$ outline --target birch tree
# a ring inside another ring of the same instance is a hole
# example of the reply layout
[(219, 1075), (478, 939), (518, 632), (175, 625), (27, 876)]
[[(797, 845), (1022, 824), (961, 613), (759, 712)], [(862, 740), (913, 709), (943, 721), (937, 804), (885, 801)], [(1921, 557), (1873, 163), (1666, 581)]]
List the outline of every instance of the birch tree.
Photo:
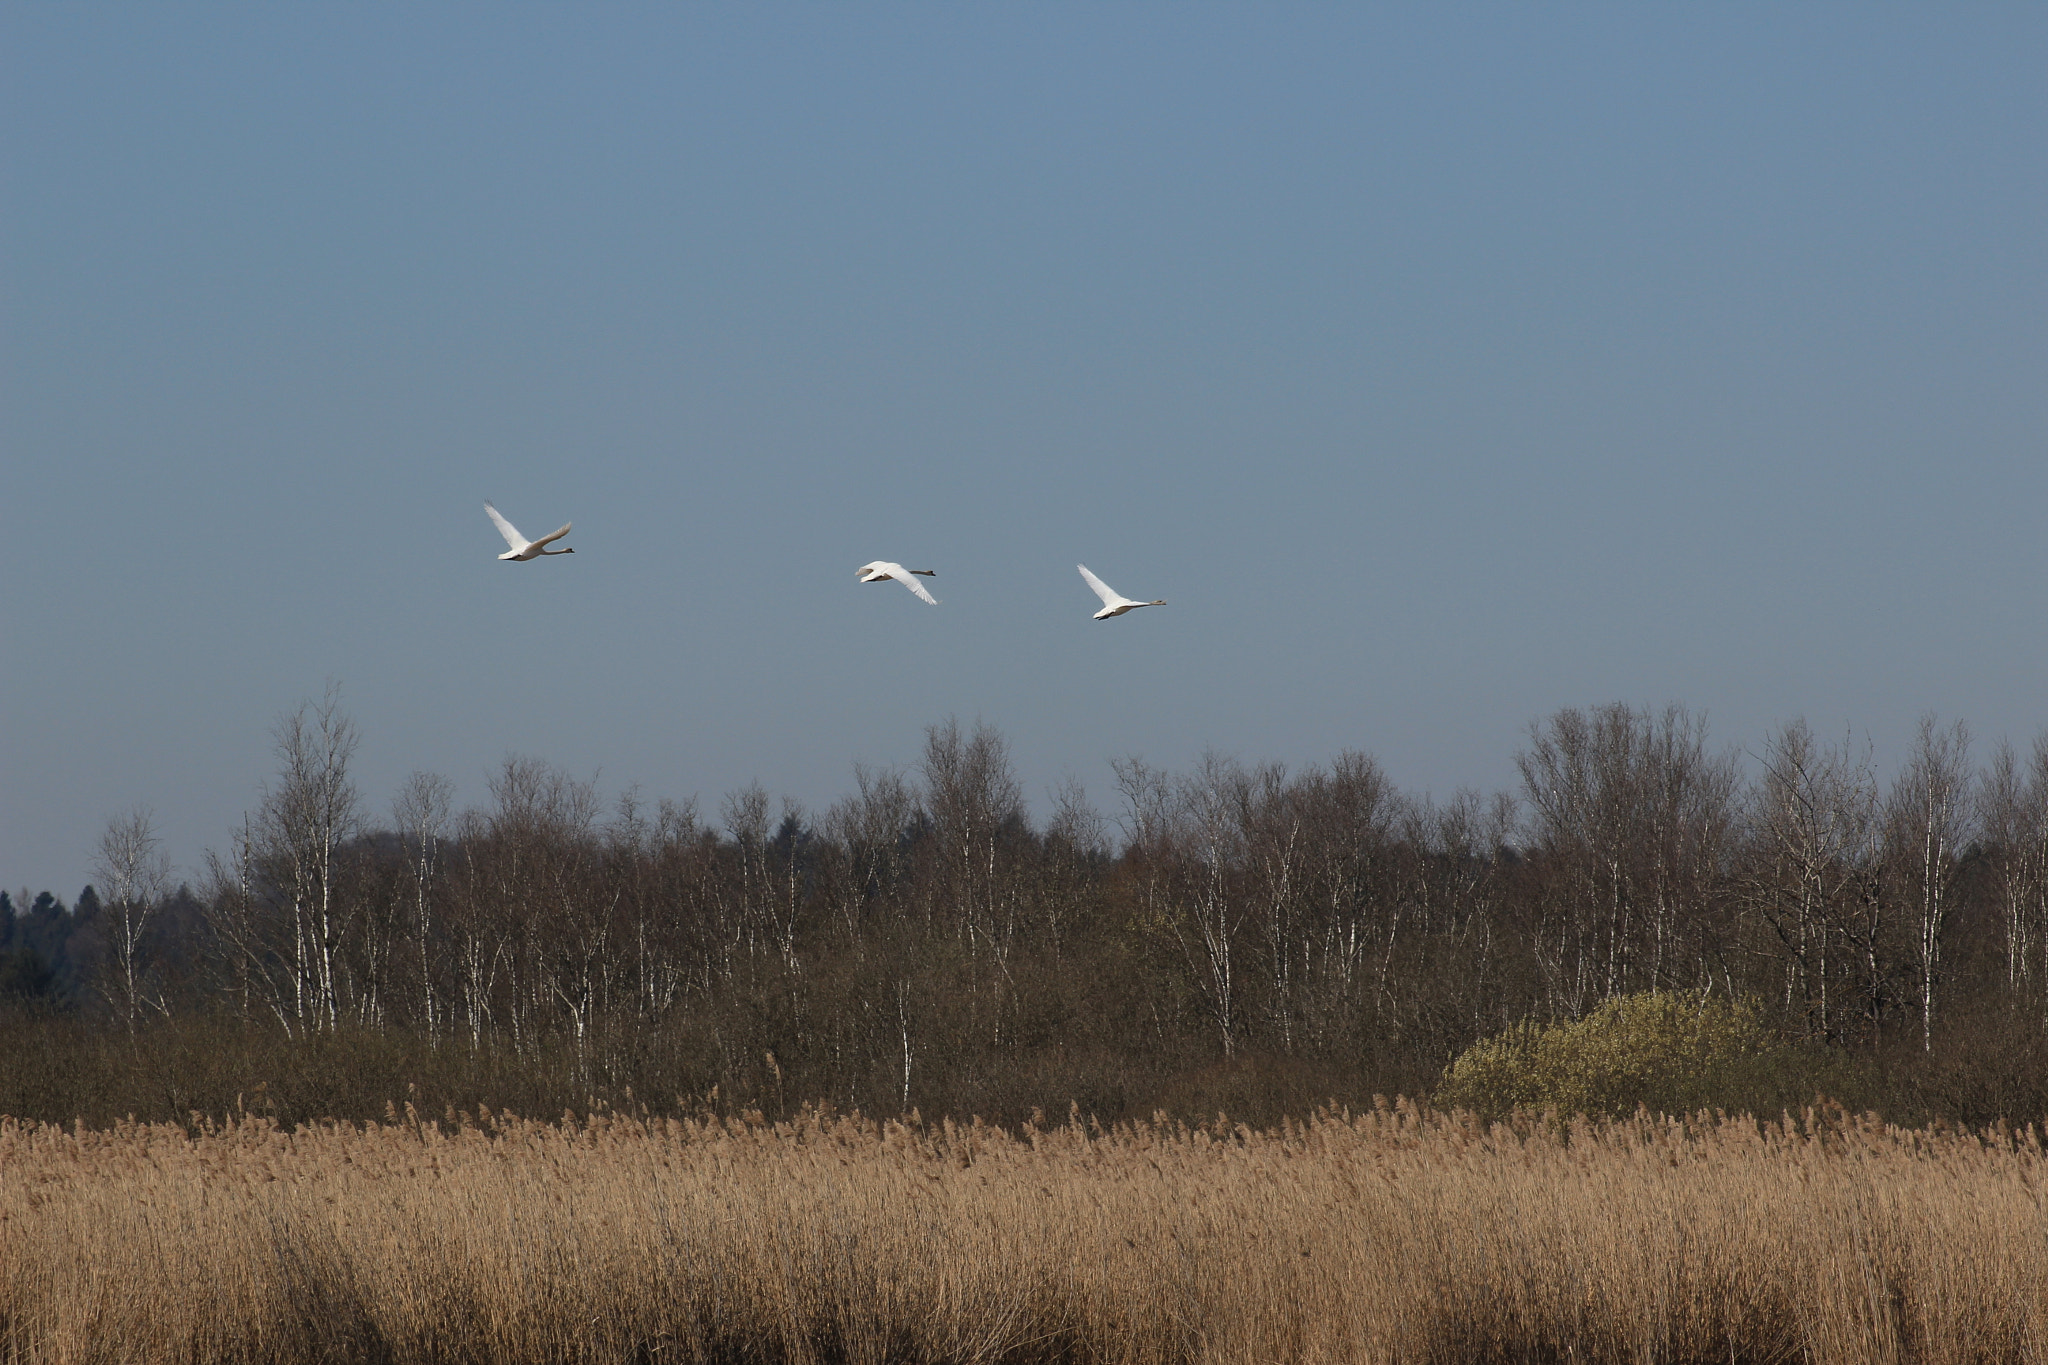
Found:
[(148, 809), (139, 807), (126, 814), (109, 818), (91, 864), (102, 896), (101, 922), (107, 926), (113, 961), (111, 990), (102, 986), (132, 1035), (145, 1003), (162, 1004), (148, 1000), (149, 982), (143, 942), (152, 917), (170, 889), (171, 865)]
[(1737, 883), (1742, 909), (1767, 935), (1752, 950), (1780, 963), (1783, 1006), (1804, 1014), (1810, 1030), (1822, 1038), (1841, 1039), (1850, 1027), (1875, 1028), (1886, 1011), (1892, 992), (1890, 901), (1882, 869), (1884, 838), (1877, 781), (1867, 748), (1858, 750), (1847, 737), (1837, 746), (1822, 746), (1802, 719), (1782, 725), (1764, 748), (1761, 775), (1750, 791)]
[(1991, 864), (2006, 958), (2008, 998), (2018, 1001), (2024, 991), (2040, 991), (2039, 983), (2048, 983), (2048, 733), (2037, 738), (2027, 761), (2022, 765), (2009, 742), (1999, 742), (1980, 788), (1980, 825)]
[(1568, 707), (1532, 730), (1530, 747), (1516, 757), (1530, 809), (1532, 842), (1551, 873), (1550, 921), (1539, 941), (1565, 1012), (1577, 1016), (1591, 993), (1606, 997), (1666, 985), (1704, 984), (1700, 948), (1713, 934), (1714, 895), (1732, 821), (1736, 774), (1732, 756), (1707, 753), (1705, 721), (1674, 705), (1655, 715), (1615, 703), (1584, 712)]
[(280, 772), (265, 792), (254, 823), (254, 852), (258, 867), (288, 922), (283, 951), (291, 983), (290, 1013), (300, 1031), (334, 1029), (340, 1018), (342, 948), (353, 909), (341, 881), (339, 858), (342, 847), (358, 830), (360, 804), (348, 770), (359, 740), (353, 721), (340, 710), (339, 688), (331, 684), (320, 702), (304, 704), (276, 724), (273, 731)]
[(1242, 810), (1249, 798), (1251, 779), (1235, 761), (1206, 752), (1194, 772), (1180, 783), (1178, 807), (1182, 873), (1172, 907), (1171, 927), (1192, 967), (1218, 1033), (1225, 1059), (1235, 1056), (1243, 1026), (1240, 940), (1248, 907), (1237, 883), (1246, 855)]
[(1970, 834), (1971, 776), (1968, 766), (1969, 734), (1962, 721), (1942, 728), (1931, 714), (1921, 719), (1912, 753), (1890, 792), (1887, 815), (1891, 861), (1913, 910), (1923, 1048), (1930, 1051), (1944, 939), (1955, 908), (1954, 892), (1960, 854)]
[(983, 1004), (984, 1021), (996, 1046), (1009, 1043), (1008, 1026), (1014, 1012), (1012, 954), (1017, 942), (1020, 909), (1017, 879), (1009, 874), (1024, 831), (1022, 791), (1011, 767), (1007, 743), (996, 730), (982, 723), (966, 736), (952, 719), (927, 728), (922, 765), (922, 803), (930, 819), (936, 875), (929, 892), (943, 909), (941, 922), (964, 943), (970, 968), (968, 990)]
[(430, 1040), (438, 1039), (442, 1029), (444, 1004), (436, 987), (435, 954), (438, 947), (434, 908), (442, 874), (442, 847), (452, 815), (453, 783), (437, 774), (416, 771), (409, 776), (392, 803), (392, 815), (404, 864), (403, 888), (408, 901), (419, 983), (421, 1022)]

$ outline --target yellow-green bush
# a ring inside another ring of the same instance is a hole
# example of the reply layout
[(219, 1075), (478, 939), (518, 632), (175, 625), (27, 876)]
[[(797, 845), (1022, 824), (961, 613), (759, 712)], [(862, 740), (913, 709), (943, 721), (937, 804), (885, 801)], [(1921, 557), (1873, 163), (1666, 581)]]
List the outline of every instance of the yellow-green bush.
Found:
[(1579, 1020), (1547, 1025), (1525, 1022), (1469, 1048), (1448, 1067), (1433, 1099), (1438, 1106), (1498, 1115), (1518, 1108), (1601, 1115), (1626, 1114), (1641, 1105), (1670, 1114), (1708, 1108), (1760, 1111), (1811, 1100), (1822, 1059), (1780, 1042), (1753, 1003), (1690, 991), (1641, 993), (1608, 1000)]

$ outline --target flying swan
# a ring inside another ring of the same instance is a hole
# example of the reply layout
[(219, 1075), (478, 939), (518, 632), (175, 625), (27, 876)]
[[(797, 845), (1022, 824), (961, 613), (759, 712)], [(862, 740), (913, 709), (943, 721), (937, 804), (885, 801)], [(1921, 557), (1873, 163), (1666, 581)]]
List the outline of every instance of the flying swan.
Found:
[(1166, 605), (1165, 600), (1140, 601), (1122, 597), (1083, 565), (1077, 565), (1078, 570), (1088, 585), (1103, 602), (1103, 609), (1094, 614), (1094, 620), (1104, 620), (1121, 615), (1135, 608), (1152, 605)]
[(544, 547), (568, 534), (573, 523), (568, 523), (552, 534), (530, 542), (486, 499), (484, 508), (510, 548), (506, 553), (496, 556), (500, 561), (528, 561), (543, 556), (574, 553), (573, 546), (557, 550), (549, 550)]
[(865, 583), (880, 583), (892, 580), (900, 582), (928, 604), (937, 605), (937, 601), (916, 578), (916, 576), (935, 576), (935, 570), (908, 570), (898, 563), (883, 561), (874, 561), (860, 567), (857, 571), (859, 581)]

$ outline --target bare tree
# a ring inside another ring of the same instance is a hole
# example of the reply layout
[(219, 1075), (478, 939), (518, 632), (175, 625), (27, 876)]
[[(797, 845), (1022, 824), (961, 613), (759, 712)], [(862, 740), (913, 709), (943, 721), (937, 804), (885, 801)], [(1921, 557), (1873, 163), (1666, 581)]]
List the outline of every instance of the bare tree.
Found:
[(1281, 1052), (1295, 1052), (1303, 1014), (1302, 988), (1311, 971), (1312, 938), (1304, 896), (1305, 839), (1300, 784), (1290, 782), (1284, 765), (1268, 762), (1244, 772), (1235, 809), (1244, 856), (1239, 894), (1245, 900), (1248, 913), (1256, 914), (1265, 1000), (1263, 1015)]
[(293, 994), (283, 968), (284, 944), (275, 941), (275, 924), (260, 887), (256, 861), (253, 817), (245, 815), (242, 828), (231, 836), (230, 851), (224, 856), (214, 848), (206, 851), (202, 886), (206, 915), (218, 953), (212, 965), (226, 994), (245, 1020), (262, 1012), (270, 1013), (289, 1030), (293, 1024), (290, 1003)]
[(1227, 1058), (1234, 1056), (1243, 1029), (1239, 942), (1248, 908), (1238, 883), (1247, 858), (1242, 811), (1248, 801), (1253, 779), (1232, 759), (1206, 752), (1193, 773), (1179, 784), (1177, 811), (1179, 862), (1186, 869), (1171, 900), (1169, 924), (1193, 970)]
[(899, 772), (887, 769), (877, 771), (862, 763), (854, 764), (856, 792), (830, 806), (822, 831), (845, 855), (847, 874), (838, 890), (836, 912), (851, 944), (858, 952), (863, 945), (865, 923), (872, 907), (892, 899), (907, 871), (907, 838), (920, 813), (917, 798)]
[(1303, 926), (1295, 950), (1311, 1004), (1308, 1018), (1323, 1043), (1336, 1041), (1329, 1031), (1338, 1021), (1363, 1015), (1380, 1016), (1390, 1002), (1391, 975), (1404, 924), (1405, 899), (1395, 892), (1391, 852), (1404, 805), (1376, 761), (1361, 752), (1343, 751), (1325, 768), (1309, 768), (1296, 780), (1290, 802), (1300, 815)]
[(1133, 921), (1143, 934), (1170, 939), (1186, 950), (1176, 926), (1173, 891), (1179, 857), (1179, 800), (1172, 774), (1133, 755), (1112, 760), (1111, 766), (1124, 807), (1117, 818), (1124, 840), (1120, 861), (1123, 880), (1135, 902)]
[(924, 779), (923, 804), (932, 821), (943, 866), (942, 893), (949, 898), (958, 932), (992, 942), (1014, 909), (1000, 904), (1005, 887), (999, 872), (1005, 826), (1022, 819), (1023, 794), (1011, 768), (1007, 742), (992, 727), (978, 723), (971, 735), (963, 735), (956, 720), (928, 727), (921, 772)]
[(1944, 935), (1955, 908), (1953, 895), (1959, 857), (1969, 836), (1972, 810), (1968, 728), (1960, 721), (1943, 728), (1931, 714), (1920, 720), (1913, 753), (1891, 789), (1887, 812), (1887, 841), (1893, 867), (1913, 908), (1924, 1051), (1930, 1049)]
[(936, 873), (930, 892), (943, 908), (944, 927), (963, 942), (971, 969), (966, 983), (970, 1001), (982, 1010), (992, 1040), (1001, 1047), (1010, 1040), (1008, 1029), (1015, 1007), (1012, 955), (1018, 937), (1020, 911), (1017, 880), (1010, 872), (1024, 827), (1022, 791), (1011, 767), (1007, 743), (993, 727), (978, 723), (971, 735), (963, 735), (956, 720), (928, 727), (922, 765), (924, 809), (931, 819)]
[(689, 874), (705, 835), (698, 822), (695, 799), (680, 802), (664, 799), (657, 803), (655, 820), (644, 854), (643, 883), (633, 905), (636, 964), (635, 992), (640, 1013), (651, 1020), (665, 1013), (686, 990), (688, 980), (685, 963), (686, 921), (698, 918), (690, 913), (697, 879)]
[(605, 883), (595, 829), (599, 808), (595, 781), (581, 781), (536, 759), (509, 756), (489, 784), (495, 802), (486, 826), (499, 917), (510, 920), (506, 941), (517, 946), (507, 961), (513, 975), (510, 1002), (515, 1048), (535, 1046), (555, 1006), (565, 1011), (580, 1063), (586, 1061), (591, 1027), (617, 985), (619, 962), (610, 949), (617, 931), (618, 889)]
[(1506, 1025), (1527, 1006), (1502, 994), (1500, 977), (1503, 960), (1514, 954), (1501, 910), (1507, 898), (1514, 855), (1511, 840), (1520, 820), (1514, 797), (1503, 792), (1486, 799), (1467, 789), (1440, 805), (1433, 801), (1403, 802), (1399, 845), (1411, 861), (1418, 910), (1440, 942), (1460, 951), (1446, 1021), (1458, 1041)]
[(348, 769), (359, 739), (353, 723), (340, 709), (339, 687), (331, 683), (319, 704), (309, 702), (278, 721), (273, 731), (280, 768), (276, 781), (266, 789), (253, 826), (251, 851), (259, 876), (288, 918), (288, 930), (275, 945), (289, 971), (291, 995), (289, 1010), (296, 1029), (332, 1029), (339, 1022), (344, 940), (354, 908), (341, 885), (339, 853), (359, 827), (359, 800)]
[(656, 866), (650, 890), (654, 903), (646, 922), (659, 948), (649, 962), (645, 980), (650, 1009), (664, 1009), (688, 990), (707, 993), (731, 980), (734, 937), (728, 926), (725, 857), (714, 831), (700, 822), (694, 798), (682, 803), (660, 802), (655, 847)]
[(452, 817), (453, 783), (437, 774), (416, 771), (407, 778), (391, 808), (403, 855), (406, 875), (404, 883), (412, 913), (412, 932), (416, 946), (422, 1022), (430, 1039), (438, 1039), (442, 1026), (442, 1003), (436, 990), (433, 956), (435, 948), (434, 906), (441, 872), (442, 845)]
[(100, 884), (102, 922), (110, 926), (114, 962), (113, 987), (108, 996), (132, 1034), (145, 1003), (161, 1005), (161, 1001), (147, 1001), (148, 985), (144, 953), (144, 937), (151, 919), (170, 888), (171, 865), (148, 809), (139, 806), (127, 814), (109, 818), (92, 862), (93, 874)]
[(740, 875), (739, 911), (734, 924), (751, 954), (764, 942), (775, 952), (786, 968), (795, 969), (794, 944), (794, 917), (786, 903), (787, 885), (775, 866), (768, 792), (757, 782), (724, 798), (721, 808), (722, 818), (737, 855)]
[(1707, 753), (1705, 721), (1674, 705), (1656, 716), (1617, 703), (1582, 712), (1568, 707), (1532, 730), (1530, 747), (1516, 757), (1531, 811), (1534, 845), (1555, 875), (1551, 925), (1540, 941), (1565, 1012), (1582, 1012), (1589, 992), (1604, 997), (1669, 984), (1702, 984), (1701, 946), (1713, 936), (1714, 891), (1732, 821), (1736, 774), (1733, 756)]
[(1859, 751), (1847, 738), (1838, 746), (1822, 747), (1803, 720), (1793, 720), (1773, 735), (1762, 756), (1762, 774), (1750, 793), (1737, 888), (1746, 913), (1769, 934), (1754, 950), (1783, 962), (1783, 999), (1786, 1007), (1803, 1009), (1815, 1034), (1832, 1039), (1845, 1036), (1851, 1023), (1875, 1028), (1892, 997), (1890, 905), (1882, 872), (1884, 835), (1875, 776), (1867, 747)]
[(1076, 919), (1084, 913), (1089, 869), (1105, 857), (1105, 827), (1102, 815), (1092, 806), (1080, 781), (1069, 776), (1053, 792), (1053, 811), (1045, 832), (1046, 855), (1042, 863), (1038, 898), (1052, 957), (1057, 962)]
[(441, 918), (451, 941), (456, 1002), (472, 1049), (481, 1049), (487, 1034), (494, 1031), (501, 976), (513, 951), (514, 924), (503, 899), (507, 881), (492, 843), (490, 821), (479, 811), (467, 811), (457, 820), (457, 842), (460, 855), (450, 870), (450, 899)]
[(2043, 983), (2048, 983), (2048, 734), (2038, 736), (2023, 770), (2010, 743), (2000, 741), (1980, 789), (1980, 825), (1991, 862), (2007, 956), (2007, 986), (2010, 999), (2035, 986), (2037, 967)]

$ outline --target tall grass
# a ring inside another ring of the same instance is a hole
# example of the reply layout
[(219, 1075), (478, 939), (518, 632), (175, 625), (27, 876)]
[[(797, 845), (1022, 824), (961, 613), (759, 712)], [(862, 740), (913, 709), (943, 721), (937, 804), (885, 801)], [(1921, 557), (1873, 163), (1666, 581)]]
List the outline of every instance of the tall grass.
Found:
[(1732, 1120), (1481, 1124), (1396, 1107), (1259, 1131), (1155, 1125), (1002, 1129), (813, 1115), (786, 1125), (602, 1117), (548, 1124), (486, 1114), (445, 1126), (398, 1114), (390, 1124), (283, 1129), (266, 1120), (105, 1130), (0, 1124), (0, 1343), (18, 1361), (1052, 1361), (2048, 1361), (2048, 1164), (2036, 1134), (1911, 1131), (1834, 1113), (1769, 1124)]

